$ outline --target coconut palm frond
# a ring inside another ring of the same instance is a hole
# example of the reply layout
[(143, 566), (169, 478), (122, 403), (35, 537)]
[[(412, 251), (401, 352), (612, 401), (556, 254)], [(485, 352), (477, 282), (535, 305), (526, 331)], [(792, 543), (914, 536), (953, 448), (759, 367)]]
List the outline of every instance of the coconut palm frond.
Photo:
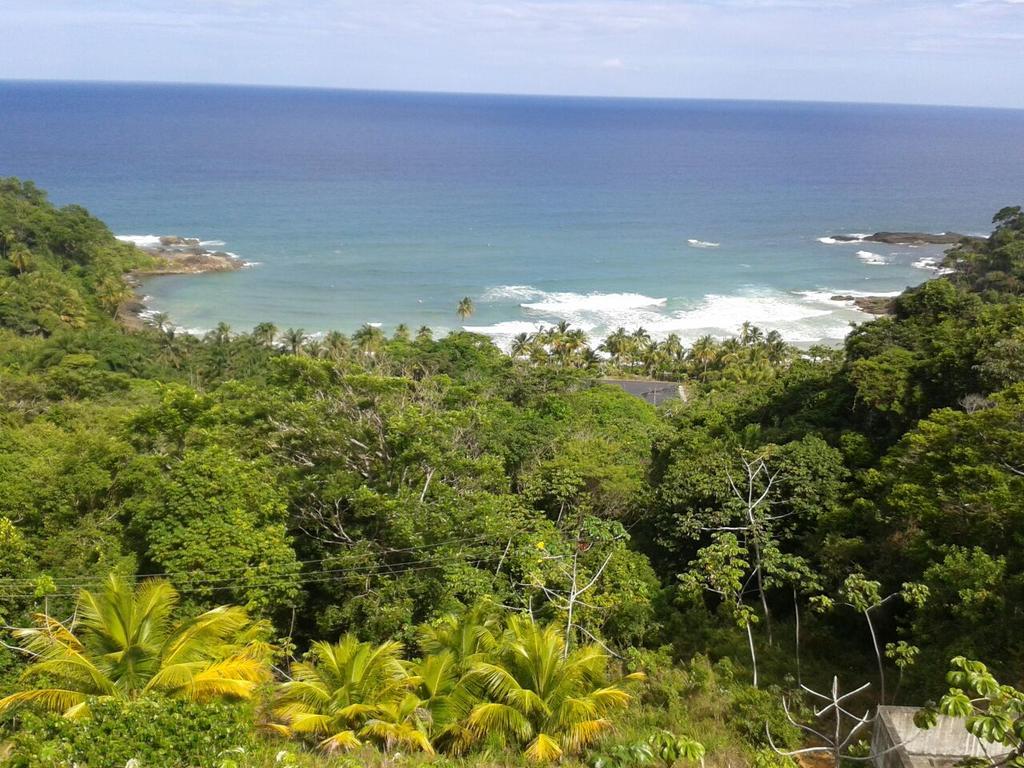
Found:
[(594, 691), (589, 694), (590, 699), (594, 702), (598, 711), (603, 712), (607, 712), (611, 710), (624, 708), (632, 701), (633, 695), (617, 685), (612, 685)]
[(345, 706), (334, 709), (335, 716), (347, 720), (358, 720), (377, 715), (381, 709), (380, 704), (372, 703), (355, 702)]
[(604, 717), (595, 719), (585, 720), (574, 723), (564, 731), (563, 742), (570, 751), (577, 752), (592, 744), (601, 734), (612, 727), (612, 722)]
[(144, 687), (143, 692), (159, 691), (172, 692), (184, 688), (192, 679), (198, 673), (208, 666), (207, 662), (197, 661), (163, 666), (149, 679)]
[[(332, 697), (331, 692), (320, 678), (311, 679), (307, 671), (306, 679), (295, 679), (283, 684), (279, 690), (279, 699), (292, 705), (307, 707), (318, 707), (325, 706), (330, 702)], [(294, 664), (292, 669), (293, 676), (297, 676), (299, 664)]]
[(562, 756), (563, 752), (557, 741), (550, 736), (544, 733), (539, 733), (527, 746), (524, 754), (529, 760), (540, 763), (545, 763), (554, 761), (558, 759)]
[(267, 732), (286, 738), (291, 738), (294, 734), (293, 730), (285, 724), (270, 722), (269, 723), (265, 723), (260, 726), (261, 730)]
[(64, 656), (46, 659), (30, 665), (22, 675), (22, 680), (27, 681), (38, 677), (61, 680), (70, 688), (78, 690), (84, 694), (99, 695), (114, 694), (115, 684), (87, 658), (76, 653), (67, 652)]
[(17, 692), (0, 700), (0, 715), (24, 705), (34, 705), (51, 712), (63, 714), (84, 703), (87, 699), (87, 695), (78, 691), (54, 688), (44, 688)]
[(575, 723), (599, 716), (599, 705), (592, 695), (577, 697), (567, 697), (562, 700), (554, 713), (553, 722), (560, 727), (568, 727)]
[(83, 652), (84, 648), (71, 629), (61, 622), (46, 614), (37, 613), (32, 615), (32, 620), (36, 626), (15, 629), (12, 633), (25, 649), (34, 655), (45, 655), (49, 651), (55, 648), (64, 649), (79, 653)]
[(322, 750), (327, 753), (346, 752), (357, 748), (363, 744), (352, 730), (346, 730), (335, 734), (321, 741), (318, 746)]
[[(5, 700), (11, 706), (15, 703), (28, 703), (81, 716), (89, 709), (80, 705), (85, 696), (131, 698), (157, 691), (193, 699), (248, 698), (258, 683), (268, 678), (265, 652), (244, 609), (226, 605), (175, 626), (174, 615), (180, 596), (169, 582), (153, 578), (134, 586), (125, 578), (111, 574), (100, 591), (80, 590), (77, 619), (70, 627), (45, 615), (35, 616), (35, 627), (15, 633), (23, 647), (35, 657), (21, 678), (28, 684), (40, 679), (53, 686), (23, 692)], [(245, 637), (249, 645), (239, 645), (238, 637)]]
[(257, 685), (268, 678), (267, 667), (258, 660), (245, 657), (237, 656), (213, 664), (195, 675), (183, 686), (173, 692), (180, 692), (187, 698), (198, 701), (222, 698), (230, 698), (245, 699), (250, 698)]
[(289, 719), (289, 728), (296, 733), (315, 734), (320, 734), (331, 733), (335, 728), (335, 720), (329, 716), (314, 713), (304, 712), (299, 712), (292, 715)]
[(359, 732), (360, 736), (374, 741), (382, 745), (386, 752), (393, 751), (397, 746), (434, 755), (434, 750), (429, 740), (425, 734), (407, 722), (391, 722), (379, 719), (370, 719)]
[(182, 625), (168, 640), (161, 654), (162, 664), (172, 664), (203, 658), (210, 658), (227, 651), (232, 653), (238, 651), (238, 637), (250, 627), (250, 620), (246, 611), (238, 606), (220, 606), (198, 616)]
[(478, 738), (487, 735), (496, 736), (505, 743), (512, 741), (524, 741), (532, 735), (534, 729), (527, 717), (514, 708), (505, 704), (494, 702), (485, 702), (475, 706), (467, 719), (467, 726)]

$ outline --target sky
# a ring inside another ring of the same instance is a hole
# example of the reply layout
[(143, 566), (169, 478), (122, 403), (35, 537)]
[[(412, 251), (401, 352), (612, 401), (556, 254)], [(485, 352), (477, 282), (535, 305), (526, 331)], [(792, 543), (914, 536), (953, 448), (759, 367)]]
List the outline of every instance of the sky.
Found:
[(1024, 0), (559, 0), (69, 0), (0, 0), (0, 79), (65, 79), (232, 83), (402, 90), (654, 97), (741, 98), (951, 104), (1024, 108)]

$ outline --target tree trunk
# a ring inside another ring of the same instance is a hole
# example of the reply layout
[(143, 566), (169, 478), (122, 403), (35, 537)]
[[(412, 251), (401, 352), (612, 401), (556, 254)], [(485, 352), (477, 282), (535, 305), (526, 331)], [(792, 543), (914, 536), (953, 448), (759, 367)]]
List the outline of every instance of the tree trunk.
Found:
[(748, 620), (746, 623), (746, 628), (752, 663), (753, 679), (753, 687), (758, 688), (758, 674), (756, 656), (751, 624)]

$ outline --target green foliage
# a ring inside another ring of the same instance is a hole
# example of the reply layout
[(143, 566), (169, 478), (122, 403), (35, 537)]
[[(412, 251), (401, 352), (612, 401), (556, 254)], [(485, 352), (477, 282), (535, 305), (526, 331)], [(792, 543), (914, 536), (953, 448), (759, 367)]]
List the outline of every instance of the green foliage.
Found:
[(27, 706), (58, 713), (70, 718), (89, 717), (91, 701), (129, 701), (161, 694), (196, 701), (252, 698), (258, 684), (268, 679), (266, 644), (262, 641), (263, 627), (252, 623), (244, 610), (233, 606), (221, 606), (184, 621), (175, 616), (179, 596), (166, 580), (148, 580), (132, 588), (123, 578), (112, 574), (100, 591), (82, 590), (73, 618), (65, 623), (44, 613), (33, 616), (36, 626), (12, 631), (31, 661), (21, 676), (22, 689), (0, 699), (0, 715)]
[[(172, 624), (182, 626), (228, 602), (267, 619), (280, 643), (277, 668), (324, 676), (325, 652), (293, 664), (317, 637), (343, 637), (352, 659), (395, 642), (422, 649), (421, 659), (394, 658), (397, 686), (387, 695), (324, 683), (370, 703), (344, 714), (321, 707), (338, 728), (311, 736), (310, 743), (347, 731), (365, 744), (357, 760), (391, 760), (395, 752), (484, 753), (495, 762), (512, 752), (639, 764), (654, 732), (699, 734), (711, 765), (784, 765), (763, 747), (764, 724), (788, 747), (798, 746), (777, 705), (777, 687), (848, 668), (860, 674), (900, 673), (893, 699), (918, 702), (951, 655), (986, 658), (1000, 675), (1024, 664), (1024, 539), (1024, 216), (1013, 206), (996, 213), (991, 238), (969, 238), (948, 253), (949, 274), (903, 293), (889, 316), (855, 327), (841, 349), (798, 349), (748, 323), (735, 339), (655, 339), (645, 330), (616, 330), (595, 350), (583, 332), (564, 323), (515, 340), (509, 356), (480, 334), (364, 328), (319, 336), (262, 322), (248, 333), (221, 324), (203, 338), (176, 332), (165, 317), (138, 331), (121, 328), (113, 317), (129, 292), (124, 273), (153, 265), (80, 207), (54, 208), (32, 183), (0, 179), (0, 609), (6, 626), (56, 628), (85, 633), (74, 597), (112, 571), (129, 577), (163, 573), (183, 597)], [(9, 630), (3, 630), (0, 675), (3, 693), (51, 690), (65, 682), (78, 698), (101, 694), (122, 676), (86, 638), (88, 676), (69, 677), (66, 657), (16, 683), (27, 664)], [(653, 673), (637, 707), (611, 709), (621, 734), (605, 726), (602, 705), (593, 680), (616, 680), (618, 655), (630, 669)], [(686, 397), (657, 410), (600, 378), (656, 377), (678, 383)], [(578, 689), (571, 705), (528, 678), (537, 658)], [(223, 757), (224, 764), (274, 764), (263, 743)], [(496, 605), (535, 617), (537, 624), (508, 625)], [(595, 671), (577, 675), (565, 665), (579, 653)], [(744, 685), (759, 664), (765, 691)], [(118, 688), (141, 701), (131, 673)], [(131, 643), (153, 665), (152, 643)], [(679, 664), (699, 652), (720, 660)]]
[(121, 302), (131, 295), (122, 278), (123, 273), (149, 264), (150, 259), (132, 246), (117, 241), (102, 222), (90, 216), (85, 209), (74, 205), (58, 209), (47, 202), (45, 195), (31, 183), (3, 177), (0, 181), (0, 230), (3, 234), (0, 264), (0, 324), (22, 333), (49, 335), (63, 328), (82, 328), (89, 322), (109, 321)]
[(579, 752), (594, 742), (604, 732), (612, 727), (611, 715), (627, 706), (632, 698), (626, 689), (628, 684), (643, 678), (642, 673), (633, 673), (618, 681), (608, 681), (606, 674), (608, 656), (595, 645), (582, 645), (570, 650), (564, 637), (553, 626), (543, 627), (526, 618), (514, 617), (509, 620), (506, 634), (492, 659), (475, 663), (470, 672), (473, 682), (482, 692), (481, 700), (473, 706), (465, 721), (472, 740), (505, 746), (519, 747), (530, 761), (545, 763)]
[(186, 597), (204, 604), (212, 602), (239, 602), (255, 613), (271, 613), (293, 605), (298, 593), (297, 581), (299, 566), (286, 529), (286, 504), (282, 492), (275, 486), (272, 474), (261, 464), (245, 460), (226, 447), (214, 446), (186, 450), (170, 467), (152, 456), (138, 461), (121, 476), (127, 498), (122, 507), (145, 546), (145, 557), (158, 572), (175, 573), (175, 583)]
[[(938, 704), (937, 712), (964, 720), (966, 731), (988, 744), (989, 759), (975, 758), (970, 763), (982, 766), (999, 765), (1024, 766), (1024, 693), (1010, 685), (1000, 683), (982, 662), (959, 656), (950, 661), (950, 670), (946, 677), (950, 687)], [(934, 727), (936, 710), (927, 706), (914, 721), (921, 727)], [(1002, 751), (993, 745), (1002, 746)]]
[(86, 719), (69, 720), (58, 716), (27, 714), (20, 717), (17, 731), (9, 745), (10, 755), (3, 764), (7, 768), (69, 768), (74, 765), (84, 768), (122, 768), (126, 765), (155, 766), (162, 768), (221, 768), (225, 759), (241, 750), (251, 749), (254, 742), (250, 712), (236, 705), (209, 703), (202, 704), (172, 699), (151, 698), (132, 701), (89, 701), (91, 716)]

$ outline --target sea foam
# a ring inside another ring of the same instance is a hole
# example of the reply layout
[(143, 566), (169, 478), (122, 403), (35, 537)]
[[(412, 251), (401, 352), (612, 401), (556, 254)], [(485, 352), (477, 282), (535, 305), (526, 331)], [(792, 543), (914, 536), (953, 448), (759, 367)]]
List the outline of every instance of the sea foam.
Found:
[(513, 337), (521, 333), (532, 334), (543, 330), (551, 325), (547, 323), (537, 323), (525, 321), (503, 321), (491, 325), (471, 326), (463, 326), (464, 331), (498, 337), (502, 336)]
[(155, 247), (161, 244), (159, 235), (117, 235), (116, 237), (119, 241), (130, 243), (142, 248), (149, 247)]
[(871, 235), (864, 233), (851, 233), (842, 237), (845, 239), (838, 239), (833, 236), (825, 236), (817, 238), (818, 242), (829, 245), (840, 244), (844, 245), (860, 243), (867, 239)]
[(954, 272), (955, 270), (942, 266), (940, 257), (924, 257), (913, 262), (912, 266), (915, 268), (933, 271), (939, 275), (946, 275)]
[(568, 292), (554, 292), (545, 294), (541, 301), (521, 303), (522, 308), (533, 311), (563, 317), (567, 317), (581, 313), (593, 313), (610, 314), (633, 309), (664, 306), (667, 302), (667, 298), (655, 298), (636, 293), (595, 293), (583, 294)]
[(699, 248), (716, 248), (720, 247), (720, 243), (707, 241), (703, 241), (698, 239), (688, 239), (687, 242), (690, 247)]
[(887, 259), (883, 255), (865, 250), (857, 250), (856, 255), (863, 263), (870, 265), (884, 265), (888, 263)]
[(837, 340), (848, 334), (851, 323), (865, 320), (868, 316), (848, 302), (832, 300), (835, 294), (858, 295), (853, 291), (822, 291), (788, 292), (750, 286), (734, 294), (709, 294), (688, 304), (638, 293), (604, 293), (548, 292), (529, 286), (501, 286), (484, 293), (483, 301), (497, 303), (517, 303), (521, 311), (545, 319), (500, 322), (490, 325), (467, 326), (466, 330), (487, 335), (507, 351), (512, 338), (519, 333), (534, 333), (550, 325), (555, 319), (568, 321), (571, 326), (586, 331), (593, 346), (599, 344), (607, 334), (620, 327), (632, 331), (643, 326), (657, 341), (676, 333), (686, 344), (708, 334), (719, 339), (739, 334), (743, 322), (748, 321), (767, 331), (778, 330), (788, 342), (810, 343), (824, 339)]

